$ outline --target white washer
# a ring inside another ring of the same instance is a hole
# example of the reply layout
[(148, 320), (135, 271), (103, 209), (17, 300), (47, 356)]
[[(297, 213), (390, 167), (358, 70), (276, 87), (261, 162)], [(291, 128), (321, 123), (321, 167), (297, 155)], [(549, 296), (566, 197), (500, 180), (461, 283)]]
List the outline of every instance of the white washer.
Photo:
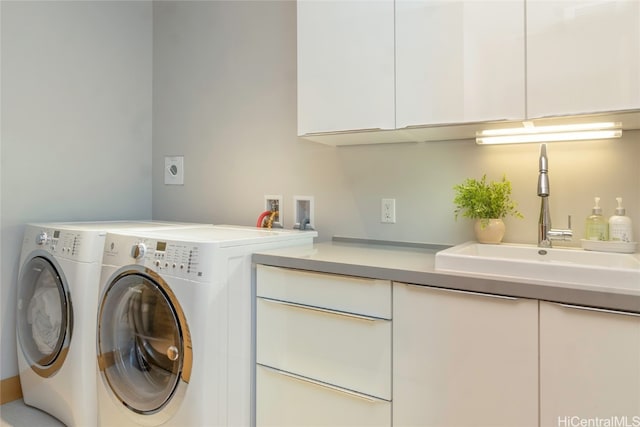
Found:
[(98, 355), (98, 402), (99, 422), (100, 426), (248, 426), (252, 424), (252, 331), (255, 272), (250, 255), (257, 251), (289, 246), (311, 246), (316, 232), (263, 230), (255, 228), (214, 226), (200, 229), (155, 231), (134, 236), (110, 232), (106, 238), (98, 313), (97, 351)]
[(99, 284), (106, 230), (141, 230), (203, 226), (198, 224), (145, 221), (110, 221), (105, 222), (56, 223), (26, 224), (25, 229), (19, 269), (17, 311), (16, 324), (19, 373), (25, 403), (45, 411), (69, 426), (92, 426), (97, 424), (97, 405), (95, 371), (95, 330)]

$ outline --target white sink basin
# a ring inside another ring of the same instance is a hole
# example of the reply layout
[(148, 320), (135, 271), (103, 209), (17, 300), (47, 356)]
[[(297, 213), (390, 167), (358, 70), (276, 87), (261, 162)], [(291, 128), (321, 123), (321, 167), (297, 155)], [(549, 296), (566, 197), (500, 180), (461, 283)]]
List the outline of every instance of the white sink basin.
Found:
[(468, 242), (463, 244), (438, 252), (435, 259), (435, 270), (440, 270), (526, 279), (533, 281), (551, 281), (620, 288), (640, 289), (640, 254), (628, 254), (588, 251), (575, 248), (540, 248), (534, 245), (516, 244), (482, 244), (475, 242)]

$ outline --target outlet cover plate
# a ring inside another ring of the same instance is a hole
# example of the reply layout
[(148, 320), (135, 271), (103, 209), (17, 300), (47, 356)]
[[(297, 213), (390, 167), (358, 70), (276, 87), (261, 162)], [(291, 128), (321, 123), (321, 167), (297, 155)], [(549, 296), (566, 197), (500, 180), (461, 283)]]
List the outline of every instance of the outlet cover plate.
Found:
[(396, 200), (394, 199), (381, 199), (381, 223), (396, 223), (396, 208), (395, 204)]

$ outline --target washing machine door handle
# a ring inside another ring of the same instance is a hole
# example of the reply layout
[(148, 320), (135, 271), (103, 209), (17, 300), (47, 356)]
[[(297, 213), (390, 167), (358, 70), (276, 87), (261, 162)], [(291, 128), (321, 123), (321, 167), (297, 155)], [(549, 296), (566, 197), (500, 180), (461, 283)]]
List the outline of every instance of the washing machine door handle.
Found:
[(168, 359), (172, 361), (176, 361), (180, 356), (179, 349), (175, 346), (172, 345), (167, 348), (166, 355)]

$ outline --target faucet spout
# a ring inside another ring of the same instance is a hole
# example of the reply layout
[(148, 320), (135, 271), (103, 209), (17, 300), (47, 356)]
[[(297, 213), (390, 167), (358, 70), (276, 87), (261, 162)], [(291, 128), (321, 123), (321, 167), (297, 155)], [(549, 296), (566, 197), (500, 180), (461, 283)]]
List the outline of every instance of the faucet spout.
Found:
[(546, 144), (541, 144), (539, 160), (539, 172), (537, 194), (541, 199), (541, 203), (540, 214), (538, 224), (538, 247), (552, 247), (552, 240), (571, 240), (573, 233), (571, 229), (571, 218), (569, 216), (567, 229), (553, 229), (551, 225), (551, 219), (549, 205), (550, 188), (548, 174), (548, 160), (546, 150)]
[(551, 241), (548, 235), (549, 231), (552, 229), (551, 224), (551, 219), (549, 209), (549, 201), (548, 196), (541, 196), (541, 204), (539, 220), (538, 225), (538, 247), (551, 247), (552, 245)]

